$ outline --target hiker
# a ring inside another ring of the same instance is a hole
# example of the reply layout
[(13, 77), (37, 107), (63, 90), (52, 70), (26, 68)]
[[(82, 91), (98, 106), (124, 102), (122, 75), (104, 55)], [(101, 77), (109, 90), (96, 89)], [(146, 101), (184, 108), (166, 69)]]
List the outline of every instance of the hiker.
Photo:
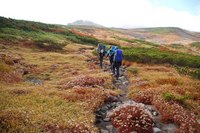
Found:
[(116, 72), (116, 79), (118, 80), (120, 75), (119, 70), (122, 63), (123, 57), (123, 53), (121, 49), (116, 49), (114, 56), (113, 63), (113, 73), (115, 76), (115, 70)]
[(113, 70), (113, 62), (115, 51), (117, 48), (117, 46), (110, 46), (110, 48), (107, 53), (107, 56), (109, 56), (110, 66), (111, 70)]
[(106, 46), (104, 44), (100, 43), (99, 42), (97, 50), (100, 63), (100, 67), (103, 68), (103, 58), (106, 52)]

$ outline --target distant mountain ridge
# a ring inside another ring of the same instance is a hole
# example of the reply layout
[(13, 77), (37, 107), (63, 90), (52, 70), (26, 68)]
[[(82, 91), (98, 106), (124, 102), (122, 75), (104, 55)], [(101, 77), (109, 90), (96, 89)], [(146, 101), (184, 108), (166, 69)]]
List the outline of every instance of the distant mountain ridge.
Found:
[(85, 26), (98, 27), (105, 27), (99, 24), (97, 24), (91, 21), (85, 20), (78, 20), (71, 23), (68, 23), (68, 26)]

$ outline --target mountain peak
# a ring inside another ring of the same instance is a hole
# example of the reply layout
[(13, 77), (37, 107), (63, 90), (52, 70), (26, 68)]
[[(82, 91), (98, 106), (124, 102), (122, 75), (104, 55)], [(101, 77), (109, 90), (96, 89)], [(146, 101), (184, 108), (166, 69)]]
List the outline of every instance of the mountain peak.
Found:
[(91, 21), (85, 20), (78, 20), (71, 23), (68, 23), (69, 26), (85, 26), (98, 27), (104, 27), (104, 26), (97, 24)]

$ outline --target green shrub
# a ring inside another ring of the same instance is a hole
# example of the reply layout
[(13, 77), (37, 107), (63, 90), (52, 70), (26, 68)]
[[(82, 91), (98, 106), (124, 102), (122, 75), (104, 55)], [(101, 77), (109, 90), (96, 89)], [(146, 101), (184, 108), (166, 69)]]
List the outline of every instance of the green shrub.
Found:
[(146, 45), (147, 46), (158, 47), (159, 45), (154, 43), (143, 40), (137, 39), (131, 39), (125, 38), (115, 37), (116, 39), (124, 41), (131, 43), (137, 44), (139, 46)]
[(200, 42), (195, 42), (191, 43), (191, 46), (195, 47), (200, 48)]
[(164, 92), (163, 95), (162, 95), (165, 100), (169, 101), (173, 101), (177, 102), (181, 104), (185, 104), (185, 100), (189, 99), (191, 97), (187, 95), (179, 95), (173, 94), (169, 92)]
[(168, 101), (174, 100), (175, 98), (176, 97), (172, 94), (168, 92), (164, 92), (166, 93), (163, 93), (163, 98)]
[(185, 46), (181, 44), (175, 44), (177, 43), (171, 45), (172, 48), (183, 48)]
[(190, 73), (190, 77), (191, 76), (194, 78), (200, 79), (200, 69), (195, 69), (197, 70), (190, 71), (189, 75)]
[(124, 50), (124, 56), (126, 60), (134, 61), (144, 63), (154, 63), (159, 64), (166, 63), (174, 65), (183, 66), (187, 67), (186, 66), (194, 68), (199, 68), (200, 66), (200, 56), (193, 55), (179, 52), (175, 52), (167, 50), (161, 50), (157, 48), (144, 48), (138, 47), (130, 48), (126, 47), (122, 49)]
[(199, 79), (200, 79), (200, 69), (198, 69), (200, 68), (194, 69), (187, 67), (181, 67), (175, 66), (175, 69), (181, 74), (185, 75), (189, 75), (194, 78)]

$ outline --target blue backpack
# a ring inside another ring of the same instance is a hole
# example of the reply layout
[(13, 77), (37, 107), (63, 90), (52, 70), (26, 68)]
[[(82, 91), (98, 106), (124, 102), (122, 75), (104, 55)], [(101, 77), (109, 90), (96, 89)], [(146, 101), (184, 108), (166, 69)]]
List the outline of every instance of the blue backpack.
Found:
[(112, 46), (110, 50), (108, 52), (109, 56), (110, 56), (114, 55), (116, 50), (118, 47), (116, 46)]
[(123, 53), (121, 49), (117, 49), (115, 52), (114, 61), (119, 62), (121, 62), (123, 59)]

